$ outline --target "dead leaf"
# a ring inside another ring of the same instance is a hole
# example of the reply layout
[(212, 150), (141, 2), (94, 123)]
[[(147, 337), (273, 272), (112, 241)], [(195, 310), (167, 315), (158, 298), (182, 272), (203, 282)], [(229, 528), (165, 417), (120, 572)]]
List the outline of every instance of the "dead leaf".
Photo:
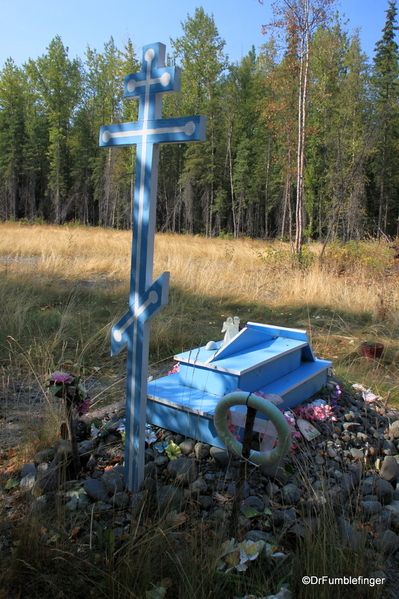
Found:
[(216, 492), (213, 493), (213, 498), (220, 503), (224, 503), (222, 504), (228, 503), (232, 501), (232, 499), (226, 497)]
[(171, 511), (167, 516), (166, 521), (166, 525), (167, 523), (168, 527), (175, 528), (179, 527), (189, 519), (189, 516), (184, 512), (178, 513), (174, 511)]
[(79, 526), (77, 526), (71, 531), (70, 536), (71, 539), (75, 539), (81, 531), (83, 527)]

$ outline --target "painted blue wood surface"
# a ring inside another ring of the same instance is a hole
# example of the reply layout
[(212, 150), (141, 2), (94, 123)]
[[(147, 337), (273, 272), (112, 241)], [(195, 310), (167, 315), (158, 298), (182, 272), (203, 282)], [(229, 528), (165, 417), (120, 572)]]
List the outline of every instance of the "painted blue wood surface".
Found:
[[(306, 331), (253, 323), (248, 323), (248, 326), (232, 339), (229, 344), (217, 350), (208, 351), (205, 346), (174, 356), (180, 362), (180, 372), (151, 382), (148, 386), (151, 410), (147, 410), (147, 419), (151, 422), (194, 438), (221, 447), (225, 447), (210, 424), (217, 404), (224, 395), (240, 389), (245, 391), (279, 395), (283, 401), (278, 407), (283, 410), (295, 407), (317, 392), (326, 383), (330, 362), (316, 359), (313, 354)], [(264, 415), (257, 415), (262, 419)]]
[[(223, 448), (223, 444), (214, 428), (210, 423), (213, 419), (213, 415), (216, 405), (222, 396), (180, 385), (179, 372), (148, 383), (148, 396), (147, 421), (152, 423), (201, 441)], [(327, 373), (331, 363), (327, 361), (315, 359), (314, 362), (303, 361), (299, 368), (278, 380), (256, 390), (267, 394), (272, 393), (278, 395), (284, 400), (278, 407), (281, 411), (295, 407), (316, 393), (327, 381)], [(258, 414), (261, 419), (263, 415)]]
[(180, 90), (180, 70), (176, 67), (165, 67), (165, 46), (159, 43), (143, 46), (143, 59), (141, 71), (125, 77), (124, 90), (125, 98), (139, 98), (139, 122), (113, 124), (101, 127), (99, 145), (105, 147), (137, 145), (133, 217), (133, 236), (129, 304), (128, 311), (112, 329), (111, 350), (112, 355), (119, 353), (124, 347), (128, 347), (127, 372), (125, 465), (125, 482), (128, 489), (137, 491), (144, 477), (144, 463), (149, 337), (149, 321), (167, 304), (169, 284), (169, 273), (164, 273), (153, 283), (153, 263), (159, 147), (159, 143), (181, 143), (205, 140), (206, 118), (197, 116), (162, 120), (162, 94)]

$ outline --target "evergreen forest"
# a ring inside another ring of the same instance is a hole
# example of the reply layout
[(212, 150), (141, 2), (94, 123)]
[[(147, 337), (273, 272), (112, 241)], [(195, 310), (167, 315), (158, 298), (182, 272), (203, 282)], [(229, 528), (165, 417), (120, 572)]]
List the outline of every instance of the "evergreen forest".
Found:
[[(334, 0), (279, 0), (274, 5), (274, 21), (264, 26), (265, 44), (258, 50), (253, 49), (238, 62), (230, 63), (213, 17), (199, 7), (182, 22), (182, 35), (169, 41), (167, 63), (182, 68), (181, 92), (163, 96), (163, 118), (204, 114), (207, 118), (207, 139), (201, 144), (164, 145), (160, 152), (156, 227), (158, 231), (232, 237), (279, 238), (290, 240), (298, 251), (305, 240), (338, 238), (343, 241), (381, 235), (398, 236), (399, 219), (399, 49), (394, 37), (398, 28), (396, 0), (387, 1), (385, 25), (372, 57), (364, 55), (358, 34), (346, 30)], [(138, 103), (123, 97), (123, 77), (141, 69), (141, 51), (129, 40), (119, 49), (111, 37), (100, 52), (88, 46), (84, 58), (71, 58), (62, 39), (56, 35), (50, 42), (44, 55), (19, 67), (10, 56), (0, 71), (0, 219), (32, 222), (69, 223), (125, 229), (131, 227), (135, 166), (135, 147), (99, 148), (99, 130), (102, 125), (137, 120)]]

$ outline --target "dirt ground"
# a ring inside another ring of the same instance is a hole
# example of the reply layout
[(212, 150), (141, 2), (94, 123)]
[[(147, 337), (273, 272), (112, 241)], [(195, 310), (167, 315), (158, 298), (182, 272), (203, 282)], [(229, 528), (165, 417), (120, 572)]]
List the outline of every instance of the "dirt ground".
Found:
[[(40, 438), (42, 430), (49, 424), (47, 420), (52, 417), (57, 418), (57, 404), (48, 394), (41, 380), (3, 378), (0, 388), (0, 447), (2, 451), (19, 446), (35, 437)], [(125, 405), (126, 399), (125, 387), (126, 383), (125, 374), (121, 373), (106, 377), (97, 374), (82, 378), (83, 383), (88, 391), (92, 404), (88, 417), (101, 419), (103, 415)], [(173, 367), (173, 363), (168, 361), (155, 366), (149, 366), (149, 376), (156, 378), (163, 376)]]

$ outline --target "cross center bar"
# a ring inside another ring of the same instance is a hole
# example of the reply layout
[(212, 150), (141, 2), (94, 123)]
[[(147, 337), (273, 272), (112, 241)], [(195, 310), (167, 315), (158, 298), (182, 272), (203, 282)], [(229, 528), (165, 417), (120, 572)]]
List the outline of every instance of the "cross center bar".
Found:
[(132, 224), (133, 237), (130, 284), (129, 309), (112, 329), (111, 348), (112, 355), (119, 353), (124, 347), (128, 347), (126, 405), (125, 470), (125, 484), (130, 491), (138, 491), (144, 477), (145, 421), (147, 390), (149, 341), (149, 321), (168, 303), (169, 273), (164, 273), (153, 283), (153, 255), (155, 228), (159, 143), (181, 143), (205, 140), (206, 118), (199, 116), (162, 119), (162, 94), (180, 91), (180, 69), (176, 67), (165, 67), (165, 45), (158, 43), (143, 47), (143, 59), (141, 71), (125, 77), (124, 91), (125, 98), (139, 98), (139, 118), (137, 122), (113, 124), (101, 127), (99, 145), (105, 147), (137, 145), (134, 202)]

